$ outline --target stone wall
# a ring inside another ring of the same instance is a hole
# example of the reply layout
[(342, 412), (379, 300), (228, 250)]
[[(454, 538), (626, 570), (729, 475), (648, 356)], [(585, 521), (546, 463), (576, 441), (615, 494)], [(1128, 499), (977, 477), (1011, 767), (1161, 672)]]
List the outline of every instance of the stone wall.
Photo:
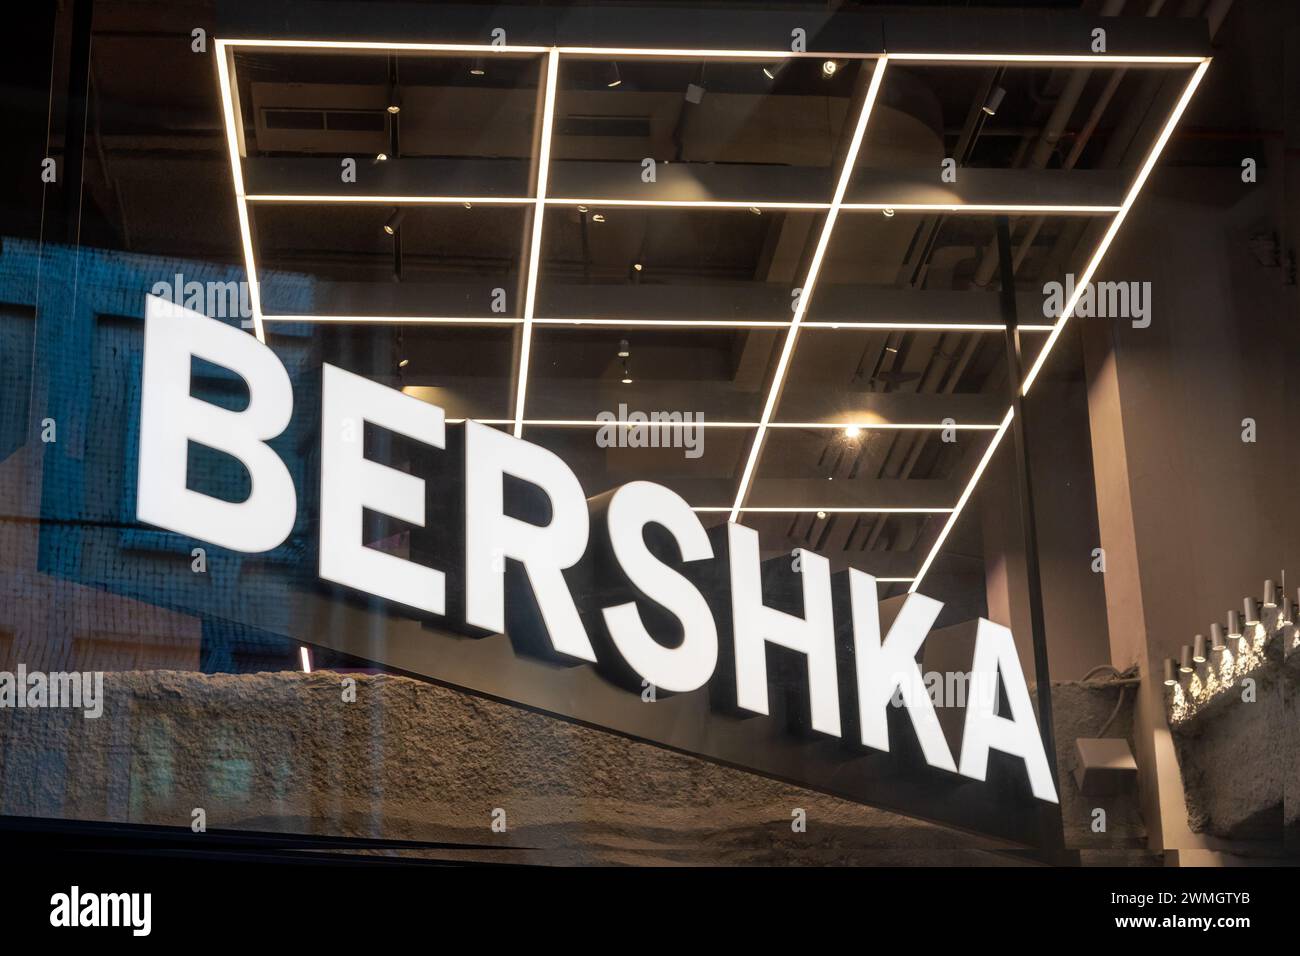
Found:
[(1300, 850), (1295, 840), (1300, 811), (1296, 803), (1300, 780), (1300, 704), (1296, 692), (1300, 669), (1300, 631), (1276, 605), (1264, 605), (1260, 624), (1247, 626), (1244, 640), (1227, 639), (1225, 651), (1208, 650), (1206, 661), (1164, 692), (1187, 804), (1188, 824), (1192, 831), (1223, 840), (1245, 841), (1233, 850), (1266, 854)]
[[(995, 842), (824, 795), (458, 691), (397, 676), (321, 672), (224, 675), (157, 671), (106, 673), (104, 717), (86, 720), (79, 711), (0, 710), (0, 813), (189, 826), (193, 807), (203, 807), (209, 829), (234, 828), (508, 846), (513, 860), (550, 863), (857, 864), (1003, 864), (1015, 862)], [(1057, 726), (1094, 729), (1113, 708), (1114, 691), (1058, 690), (1058, 708), (1077, 710), (1079, 718)], [(1109, 835), (1091, 833), (1078, 821), (1067, 828), (1094, 855), (1130, 845), (1138, 822), (1121, 810)], [(1063, 760), (1062, 790), (1067, 812), (1079, 812), (1073, 783)], [(796, 807), (807, 812), (807, 833), (793, 833), (790, 821)], [(490, 826), (494, 807), (506, 811), (507, 833), (494, 833)], [(343, 677), (356, 679), (356, 703), (343, 702)], [(1106, 862), (1151, 862), (1145, 855), (1119, 854)]]

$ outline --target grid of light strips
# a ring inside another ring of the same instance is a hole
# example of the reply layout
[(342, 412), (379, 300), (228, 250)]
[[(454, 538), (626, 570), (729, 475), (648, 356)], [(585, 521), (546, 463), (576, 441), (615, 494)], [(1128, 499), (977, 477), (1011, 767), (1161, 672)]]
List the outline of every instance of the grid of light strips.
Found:
[[(671, 328), (775, 328), (787, 333), (759, 422), (707, 422), (708, 427), (754, 428), (755, 433), (732, 507), (695, 507), (696, 512), (726, 512), (731, 522), (744, 513), (943, 513), (949, 516), (914, 578), (878, 578), (884, 582), (908, 583), (914, 593), (933, 563), (1012, 422), (1015, 407), (1008, 407), (999, 425), (961, 423), (957, 428), (995, 431), (956, 503), (950, 507), (922, 508), (745, 507), (768, 428), (899, 429), (942, 428), (942, 424), (851, 422), (784, 423), (772, 421), (801, 328), (1002, 332), (998, 324), (803, 321), (840, 211), (880, 210), (996, 214), (1110, 214), (1111, 222), (1076, 284), (1075, 291), (1054, 325), (1022, 325), (1021, 330), (1047, 332), (1048, 337), (1021, 386), (1026, 396), (1137, 197), (1208, 68), (1209, 56), (904, 53), (871, 54), (816, 51), (628, 48), (262, 39), (215, 40), (221, 99), (256, 336), (264, 342), (266, 321), (291, 322), (522, 326), (519, 358), (514, 377), (514, 418), (482, 422), (510, 426), (517, 438), (525, 426), (599, 427), (604, 421), (525, 419), (532, 332), (535, 326), (649, 326)], [(436, 53), (546, 57), (535, 194), (529, 197), (291, 195), (245, 193), (241, 159), (245, 152), (236, 99), (234, 52), (240, 48), (295, 50), (345, 50), (381, 53)], [(547, 192), (559, 59), (565, 57), (708, 59), (775, 61), (803, 58), (876, 61), (831, 202), (629, 200), (550, 197)], [(851, 203), (843, 201), (890, 60), (955, 65), (974, 63), (1061, 66), (1196, 66), (1119, 206), (875, 203)], [(363, 316), (263, 315), (248, 213), (249, 203), (353, 203), (392, 205), (487, 204), (532, 207), (534, 212), (526, 257), (525, 298), (522, 317), (480, 318), (437, 316)], [(825, 220), (791, 321), (619, 319), (615, 317), (572, 319), (534, 316), (545, 209), (551, 206), (630, 206), (639, 207), (792, 209), (825, 212)]]

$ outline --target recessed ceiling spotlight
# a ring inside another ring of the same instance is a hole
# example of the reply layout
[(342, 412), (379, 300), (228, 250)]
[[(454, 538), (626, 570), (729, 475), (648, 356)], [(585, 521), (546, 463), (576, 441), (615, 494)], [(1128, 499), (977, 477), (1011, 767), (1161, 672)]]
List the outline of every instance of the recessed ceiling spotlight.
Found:
[(882, 210), (883, 215), (887, 218), (891, 218), (895, 216), (895, 210), (892, 208), (886, 208)]
[(397, 103), (391, 103), (386, 107), (386, 111), (390, 114), (395, 115), (400, 113), (402, 107)]
[(588, 207), (584, 205), (578, 205), (577, 210), (580, 214), (584, 214), (588, 212)]
[(472, 76), (484, 76), (486, 72), (484, 58), (480, 56), (473, 59), (469, 71)]
[(400, 207), (396, 207), (383, 225), (383, 231), (390, 236), (395, 235), (403, 220), (406, 212), (404, 208)]
[(1006, 89), (1000, 86), (996, 86), (990, 92), (982, 108), (983, 112), (989, 116), (995, 115), (1001, 104), (1006, 94)]
[(633, 264), (633, 269), (637, 272), (641, 272), (643, 269), (643, 264), (639, 262)]
[(762, 209), (756, 206), (752, 206), (748, 208), (750, 212), (755, 215), (762, 215)]
[(607, 88), (616, 88), (622, 84), (621, 76), (617, 62), (610, 61), (603, 70), (602, 80)]
[(406, 368), (410, 363), (410, 359), (404, 358), (399, 361), (398, 366), (400, 368)]
[(604, 214), (597, 213), (592, 215), (592, 222), (603, 223), (606, 221)]
[(825, 519), (827, 516), (827, 512), (823, 510), (819, 510), (816, 514), (818, 519)]
[(822, 63), (821, 70), (822, 74), (825, 78), (829, 78), (833, 76), (838, 72), (839, 66), (838, 62), (834, 60), (826, 60)]
[(465, 201), (463, 204), (464, 208), (468, 210), (473, 208), (471, 202)]
[(785, 68), (789, 61), (787, 60), (781, 60), (762, 66), (762, 73), (770, 80), (775, 80)]
[(387, 153), (382, 152), (377, 153), (372, 162), (372, 165), (375, 165), (379, 163), (386, 162), (388, 159)]
[(625, 372), (623, 377), (620, 382), (625, 385), (629, 385), (633, 383), (633, 379)]
[(844, 436), (850, 439), (855, 439), (861, 434), (861, 427), (854, 425), (849, 425), (844, 430)]

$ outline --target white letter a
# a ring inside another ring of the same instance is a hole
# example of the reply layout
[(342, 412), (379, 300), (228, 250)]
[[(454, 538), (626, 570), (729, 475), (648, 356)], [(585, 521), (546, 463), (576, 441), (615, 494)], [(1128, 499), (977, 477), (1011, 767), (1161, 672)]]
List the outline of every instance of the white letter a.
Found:
[[(1044, 801), (1059, 802), (1010, 629), (981, 618), (978, 623), (969, 694), (967, 700), (959, 773), (964, 776), (981, 781), (986, 779), (988, 756), (990, 748), (1023, 758), (1034, 796)], [(996, 714), (997, 693), (984, 693), (984, 688), (995, 688), (999, 675), (1002, 688), (1012, 713), (1009, 718)]]

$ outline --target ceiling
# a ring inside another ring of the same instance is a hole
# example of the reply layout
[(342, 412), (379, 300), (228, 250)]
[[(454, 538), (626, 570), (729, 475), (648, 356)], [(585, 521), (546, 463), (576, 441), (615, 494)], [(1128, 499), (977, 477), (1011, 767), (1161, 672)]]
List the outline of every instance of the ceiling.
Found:
[[(931, 554), (1004, 418), (1010, 393), (991, 212), (880, 208), (893, 196), (928, 203), (1051, 202), (1065, 195), (1110, 212), (1019, 214), (1011, 222), (1019, 322), (1042, 328), (1022, 335), (1026, 368), (1047, 340), (1042, 284), (1083, 270), (1193, 68), (891, 62), (874, 85), (875, 61), (841, 57), (827, 76), (823, 57), (786, 60), (565, 55), (557, 62), (545, 205), (536, 202), (547, 90), (547, 55), (235, 48), (231, 61), (249, 194), (307, 193), (325, 200), (248, 203), (267, 342), (277, 349), (301, 349), (444, 405), (449, 417), (487, 420), (562, 453), (591, 495), (637, 477), (678, 489), (711, 525), (738, 505), (770, 554), (806, 546), (907, 587)], [(96, 2), (81, 241), (144, 254), (244, 264), (215, 60), (178, 43), (206, 6)], [(679, 448), (601, 447), (595, 421), (623, 405), (630, 411), (689, 411), (704, 418), (702, 455)], [(381, 317), (367, 322), (281, 323), (274, 315)], [(978, 551), (978, 528), (957, 528), (952, 541)], [(469, 202), (392, 203), (390, 197), (466, 197)], [(815, 288), (805, 303), (795, 298), (816, 262)], [(356, 160), (356, 184), (339, 181), (342, 160)], [(864, 135), (854, 144), (856, 120), (874, 95)], [(669, 201), (735, 202), (732, 208), (668, 205)], [(979, 330), (915, 328), (925, 323), (979, 325)], [(998, 87), (1006, 91), (992, 115), (981, 110)], [(953, 157), (957, 182), (942, 178), (944, 159)], [(402, 208), (395, 237), (382, 228)], [(853, 164), (835, 201), (846, 156)], [(793, 315), (801, 325), (785, 355)], [(528, 258), (540, 235), (535, 274)]]

